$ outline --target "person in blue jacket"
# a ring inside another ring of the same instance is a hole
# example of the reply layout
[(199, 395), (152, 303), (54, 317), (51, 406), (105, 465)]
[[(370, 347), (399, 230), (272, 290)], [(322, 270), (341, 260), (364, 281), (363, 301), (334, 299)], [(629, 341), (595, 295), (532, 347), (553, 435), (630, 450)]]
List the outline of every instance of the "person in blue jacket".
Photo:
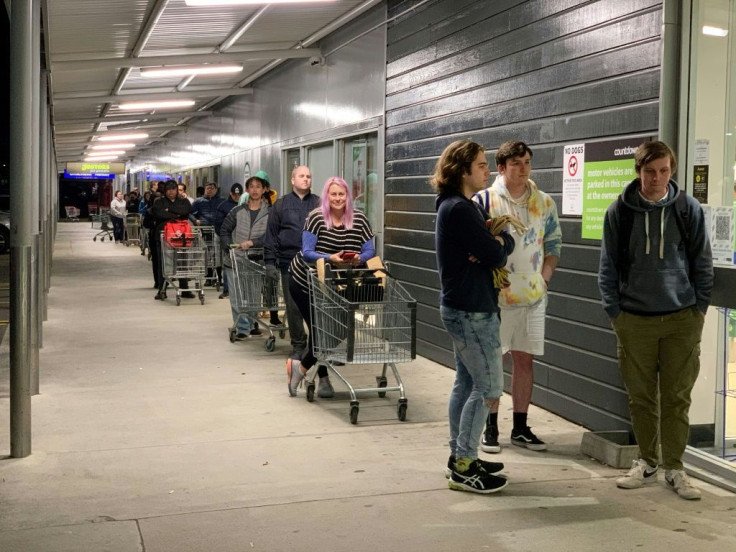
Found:
[(498, 491), (507, 486), (507, 479), (495, 475), (503, 469), (503, 464), (478, 460), (478, 447), (489, 408), (498, 402), (503, 392), (503, 381), (498, 292), (493, 283), (492, 270), (504, 267), (508, 255), (513, 252), (515, 241), (505, 230), (495, 237), (486, 226), (487, 215), (470, 197), (487, 186), (490, 171), (483, 147), (473, 141), (461, 140), (447, 146), (438, 160), (431, 183), (437, 192), (436, 203), (437, 212), (435, 241), (437, 262), (441, 286), (440, 303), (440, 317), (453, 342), (456, 370), (455, 382), (449, 398), (450, 454), (446, 472), (450, 489), (486, 494)]

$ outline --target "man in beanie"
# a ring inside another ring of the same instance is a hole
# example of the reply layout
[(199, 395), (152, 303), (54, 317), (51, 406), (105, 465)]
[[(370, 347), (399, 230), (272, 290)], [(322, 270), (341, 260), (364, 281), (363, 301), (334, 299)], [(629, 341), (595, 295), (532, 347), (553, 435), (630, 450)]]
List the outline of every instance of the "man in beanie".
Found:
[[(232, 209), (236, 207), (243, 192), (243, 186), (239, 183), (235, 182), (231, 187), (229, 197), (218, 205), (216, 214), (219, 221), (219, 225), (216, 225), (216, 231), (219, 236), (220, 230), (220, 226), (222, 222)], [(223, 291), (219, 296), (220, 300), (229, 297), (229, 292), (227, 279), (226, 275), (223, 280)]]

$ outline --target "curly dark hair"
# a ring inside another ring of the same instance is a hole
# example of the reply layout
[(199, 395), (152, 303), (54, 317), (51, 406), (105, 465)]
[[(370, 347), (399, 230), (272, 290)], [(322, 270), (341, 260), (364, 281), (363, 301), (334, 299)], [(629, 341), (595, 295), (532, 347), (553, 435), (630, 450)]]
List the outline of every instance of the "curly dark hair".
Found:
[(461, 192), (462, 188), (462, 175), (470, 173), (471, 166), (477, 157), (479, 152), (484, 152), (485, 150), (482, 146), (469, 140), (460, 140), (452, 143), (445, 148), (437, 162), (434, 172), (430, 180), (430, 185), (440, 194), (452, 191), (457, 192)]

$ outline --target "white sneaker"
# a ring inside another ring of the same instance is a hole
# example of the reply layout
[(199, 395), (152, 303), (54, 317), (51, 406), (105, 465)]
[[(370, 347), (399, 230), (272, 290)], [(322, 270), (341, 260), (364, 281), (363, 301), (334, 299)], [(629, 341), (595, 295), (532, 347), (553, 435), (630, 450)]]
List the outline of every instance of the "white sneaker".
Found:
[(699, 500), (701, 497), (701, 491), (693, 486), (684, 470), (665, 470), (665, 479), (667, 486), (677, 493), (682, 498), (688, 500)]
[(643, 459), (633, 460), (632, 467), (626, 475), (616, 480), (617, 487), (625, 489), (633, 489), (642, 487), (644, 485), (657, 482), (657, 467), (652, 467)]

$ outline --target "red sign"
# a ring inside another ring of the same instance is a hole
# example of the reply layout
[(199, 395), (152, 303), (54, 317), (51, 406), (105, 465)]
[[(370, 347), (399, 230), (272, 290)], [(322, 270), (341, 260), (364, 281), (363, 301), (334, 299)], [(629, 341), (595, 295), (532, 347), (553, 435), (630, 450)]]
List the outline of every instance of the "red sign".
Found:
[(570, 176), (575, 176), (578, 170), (578, 161), (577, 159), (574, 155), (569, 158), (567, 169)]

